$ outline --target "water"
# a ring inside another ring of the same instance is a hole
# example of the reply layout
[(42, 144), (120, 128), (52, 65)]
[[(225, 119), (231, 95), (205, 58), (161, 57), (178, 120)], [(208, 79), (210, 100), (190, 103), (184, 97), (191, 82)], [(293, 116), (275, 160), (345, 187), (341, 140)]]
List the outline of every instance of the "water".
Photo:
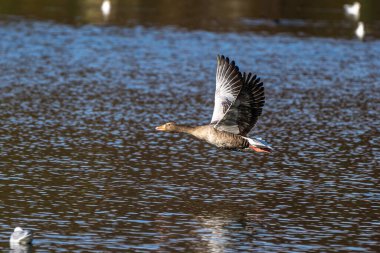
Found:
[[(313, 34), (300, 35), (289, 30), (268, 32), (243, 29), (234, 25), (223, 31), (194, 23), (195, 29), (185, 24), (173, 25), (175, 18), (165, 22), (158, 21), (151, 26), (141, 20), (134, 24), (124, 24), (111, 14), (108, 25), (102, 25), (103, 17), (82, 23), (83, 15), (71, 14), (80, 24), (59, 17), (55, 19), (35, 14), (38, 18), (23, 12), (21, 7), (0, 18), (0, 187), (0, 249), (9, 250), (8, 239), (14, 227), (21, 226), (35, 231), (35, 238), (31, 252), (131, 251), (138, 252), (248, 252), (306, 252), (379, 251), (380, 235), (379, 140), (380, 43), (375, 35), (363, 44), (343, 31), (341, 35)], [(174, 135), (156, 132), (155, 127), (168, 121), (195, 125), (208, 123), (212, 115), (216, 58), (220, 52), (234, 58), (243, 71), (254, 71), (264, 79), (267, 100), (262, 117), (252, 134), (267, 140), (276, 149), (272, 154), (245, 153), (220, 150), (184, 135)], [(52, 6), (48, 10), (61, 13), (68, 8)], [(149, 13), (150, 3), (138, 8)], [(82, 9), (76, 6), (67, 9)]]

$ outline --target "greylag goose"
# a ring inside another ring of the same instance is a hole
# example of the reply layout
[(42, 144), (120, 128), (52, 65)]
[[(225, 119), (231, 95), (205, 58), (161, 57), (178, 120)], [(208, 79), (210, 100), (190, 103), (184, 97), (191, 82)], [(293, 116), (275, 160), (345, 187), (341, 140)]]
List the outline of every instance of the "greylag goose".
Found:
[(242, 151), (251, 149), (257, 152), (271, 152), (272, 148), (264, 141), (258, 138), (248, 138), (247, 135), (255, 125), (262, 111), (265, 101), (263, 84), (257, 76), (240, 72), (234, 61), (230, 61), (228, 57), (217, 55), (216, 86), (214, 110), (210, 124), (201, 126), (189, 126), (176, 124), (175, 122), (170, 122), (160, 126), (156, 127), (156, 130), (168, 132), (186, 133), (190, 134), (199, 139), (207, 142), (219, 148), (225, 149)]

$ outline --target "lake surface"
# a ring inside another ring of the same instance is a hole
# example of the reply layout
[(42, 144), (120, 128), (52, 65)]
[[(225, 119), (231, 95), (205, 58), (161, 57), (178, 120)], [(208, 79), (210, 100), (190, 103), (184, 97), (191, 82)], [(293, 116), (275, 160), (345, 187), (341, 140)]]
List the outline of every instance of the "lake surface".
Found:
[[(215, 1), (199, 1), (195, 4), (141, 1), (114, 1), (110, 16), (105, 18), (100, 14), (100, 1), (37, 1), (32, 5), (26, 1), (7, 1), (0, 3), (0, 249), (9, 251), (8, 237), (16, 226), (35, 230), (35, 239), (32, 247), (11, 252), (252, 252), (380, 252), (380, 117), (380, 44), (378, 33), (380, 14), (373, 14), (380, 5), (375, 1), (363, 1), (363, 18), (372, 30), (365, 43), (353, 37), (354, 21), (346, 19), (342, 12), (342, 2), (321, 1), (320, 6), (292, 1), (284, 7), (284, 1), (238, 1), (234, 8), (223, 2), (214, 8)], [(270, 154), (223, 151), (185, 135), (156, 132), (155, 127), (168, 121), (193, 125), (208, 124), (212, 115), (217, 54), (224, 54), (236, 60), (241, 70), (256, 72), (264, 81), (267, 99), (263, 114), (250, 136), (261, 136), (276, 150)], [(263, 12), (272, 6), (282, 11), (262, 15), (255, 7)], [(211, 8), (202, 12), (199, 3)]]

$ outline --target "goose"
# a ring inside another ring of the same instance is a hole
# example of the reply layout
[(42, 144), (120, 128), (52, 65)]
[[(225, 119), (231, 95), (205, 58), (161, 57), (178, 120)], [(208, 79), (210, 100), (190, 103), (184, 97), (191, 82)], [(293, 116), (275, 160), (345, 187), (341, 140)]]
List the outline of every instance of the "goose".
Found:
[(253, 150), (257, 152), (271, 152), (272, 148), (264, 141), (260, 138), (249, 138), (247, 135), (255, 125), (262, 111), (265, 101), (263, 82), (257, 76), (250, 73), (241, 73), (237, 65), (227, 57), (223, 55), (217, 55), (216, 83), (216, 88), (214, 104), (214, 109), (210, 125), (194, 126), (181, 125), (174, 122), (169, 122), (155, 128), (159, 131), (178, 133), (186, 133), (215, 146), (222, 149), (241, 151)]
[(31, 243), (33, 239), (33, 232), (30, 230), (24, 230), (20, 227), (16, 227), (11, 235), (10, 239), (10, 243), (11, 245), (15, 245), (19, 244), (24, 245)]
[(344, 10), (346, 15), (352, 17), (356, 19), (358, 19), (360, 15), (360, 11), (361, 5), (359, 2), (354, 2), (352, 5), (346, 4), (343, 5)]

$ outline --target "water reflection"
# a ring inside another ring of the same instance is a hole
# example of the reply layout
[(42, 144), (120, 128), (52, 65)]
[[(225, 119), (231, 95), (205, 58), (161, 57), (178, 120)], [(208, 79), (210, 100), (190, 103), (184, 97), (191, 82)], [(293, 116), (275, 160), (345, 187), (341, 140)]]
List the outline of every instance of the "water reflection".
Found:
[(21, 245), (17, 243), (18, 244), (10, 244), (10, 248), (9, 253), (29, 253), (33, 252), (33, 248), (32, 245), (28, 244), (29, 245)]
[[(103, 24), (105, 20), (108, 24), (126, 26), (142, 25), (151, 27), (174, 26), (194, 30), (198, 29), (221, 32), (232, 31), (256, 32), (267, 34), (289, 33), (301, 36), (322, 36), (351, 38), (353, 30), (346, 18), (356, 21), (361, 20), (374, 32), (371, 36), (379, 39), (380, 2), (375, 0), (364, 0), (359, 4), (347, 5), (347, 0), (328, 1), (272, 0), (240, 0), (236, 1), (198, 0), (190, 2), (182, 1), (143, 1), (75, 0), (71, 1), (59, 0), (55, 1), (37, 0), (32, 2), (25, 0), (16, 1), (4, 0), (0, 4), (0, 17), (6, 15), (18, 15), (30, 18), (52, 20), (76, 25), (89, 24)], [(112, 3), (112, 17), (110, 15)]]
[(246, 208), (243, 207), (240, 211), (238, 209), (236, 213), (225, 214), (223, 215), (218, 214), (214, 216), (198, 216), (197, 219), (199, 221), (202, 228), (196, 231), (200, 236), (201, 241), (204, 242), (208, 252), (215, 252), (213, 253), (225, 252), (231, 249), (242, 251), (250, 251), (256, 248), (257, 241), (264, 232), (268, 235), (267, 226), (264, 224), (267, 222), (262, 214), (255, 213), (251, 213), (248, 211), (242, 211)]
[(201, 236), (203, 242), (204, 240), (207, 244), (208, 252), (216, 253), (225, 252), (225, 245), (228, 244), (228, 239), (230, 234), (226, 228), (228, 224), (228, 220), (222, 218), (218, 218), (212, 217), (213, 218), (208, 218), (198, 217), (202, 225), (203, 229), (197, 231)]

